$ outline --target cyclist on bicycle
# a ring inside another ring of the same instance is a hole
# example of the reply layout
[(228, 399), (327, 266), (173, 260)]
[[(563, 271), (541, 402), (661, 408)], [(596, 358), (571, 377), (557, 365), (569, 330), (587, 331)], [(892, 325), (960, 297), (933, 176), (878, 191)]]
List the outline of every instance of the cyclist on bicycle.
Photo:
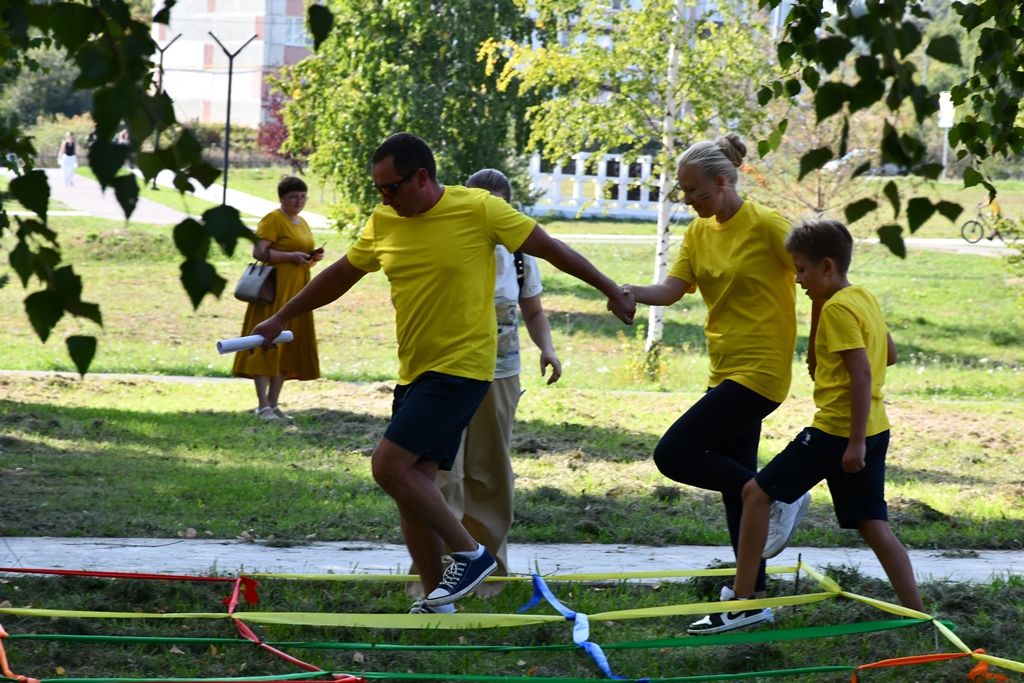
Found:
[(978, 204), (979, 214), (988, 219), (994, 222), (1002, 218), (1002, 211), (998, 199), (994, 198), (987, 202), (982, 202)]

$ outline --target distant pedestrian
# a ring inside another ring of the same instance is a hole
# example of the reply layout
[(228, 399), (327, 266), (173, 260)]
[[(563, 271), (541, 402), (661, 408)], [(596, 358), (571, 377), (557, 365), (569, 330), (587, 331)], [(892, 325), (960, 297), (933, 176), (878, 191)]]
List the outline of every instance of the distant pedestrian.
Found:
[(130, 170), (134, 168), (134, 164), (131, 152), (131, 140), (129, 132), (126, 127), (118, 133), (115, 139), (115, 144), (123, 146), (125, 149), (125, 162)]
[[(288, 176), (279, 182), (277, 190), (281, 206), (265, 216), (258, 225), (256, 234), (257, 240), (252, 252), (255, 259), (274, 266), (276, 279), (275, 300), (269, 304), (251, 303), (247, 306), (241, 334), (247, 334), (256, 324), (277, 312), (311, 280), (310, 269), (324, 258), (324, 248), (315, 248), (314, 238), (307, 222), (299, 215), (307, 200), (308, 186), (298, 177)], [(295, 335), (294, 342), (267, 349), (237, 352), (232, 371), (233, 376), (253, 378), (258, 402), (253, 414), (260, 421), (293, 420), (277, 405), (285, 380), (312, 380), (320, 377), (314, 318), (311, 311), (292, 318), (288, 327)]]
[(72, 132), (68, 131), (60, 144), (57, 157), (58, 163), (63, 173), (64, 184), (69, 187), (74, 185), (74, 177), (78, 166), (76, 154), (76, 144)]

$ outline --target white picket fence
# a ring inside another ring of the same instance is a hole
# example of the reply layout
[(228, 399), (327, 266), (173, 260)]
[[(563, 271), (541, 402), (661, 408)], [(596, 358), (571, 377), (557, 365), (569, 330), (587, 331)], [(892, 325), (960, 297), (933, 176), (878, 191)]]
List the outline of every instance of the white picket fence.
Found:
[(657, 177), (652, 178), (652, 158), (644, 155), (631, 164), (622, 164), (622, 155), (609, 154), (592, 161), (590, 152), (574, 154), (571, 162), (565, 166), (556, 163), (550, 172), (541, 172), (542, 164), (540, 155), (536, 153), (531, 157), (529, 168), (532, 189), (544, 193), (535, 205), (529, 209), (534, 216), (554, 215), (570, 218), (581, 217), (597, 217), (657, 220)]

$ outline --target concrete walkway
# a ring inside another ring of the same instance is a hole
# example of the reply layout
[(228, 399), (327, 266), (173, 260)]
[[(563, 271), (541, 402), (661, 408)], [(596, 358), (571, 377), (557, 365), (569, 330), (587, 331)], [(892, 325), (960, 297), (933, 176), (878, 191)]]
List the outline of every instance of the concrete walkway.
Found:
[[(88, 215), (122, 221), (126, 218), (112, 189), (102, 190), (98, 182), (90, 177), (76, 175), (73, 186), (65, 186), (60, 169), (41, 169), (46, 173), (51, 193), (51, 198), (67, 206), (72, 211), (53, 211), (50, 215)], [(141, 196), (130, 218), (131, 222), (167, 225), (174, 225), (187, 218), (187, 214)], [(229, 187), (227, 195), (228, 203), (238, 209), (244, 218), (258, 219), (278, 207), (278, 203), (234, 190)], [(189, 194), (217, 205), (222, 201), (223, 187), (217, 183), (209, 188), (200, 188)], [(304, 211), (302, 215), (313, 229), (322, 230), (330, 227), (330, 220), (323, 215)], [(173, 186), (173, 173), (161, 172), (157, 179), (158, 184), (177, 194)], [(143, 181), (140, 173), (135, 171), (139, 178), (140, 187)], [(197, 208), (196, 217), (203, 212)]]
[[(406, 573), (409, 558), (403, 546), (360, 541), (319, 542), (289, 547), (273, 547), (262, 543), (236, 540), (98, 538), (0, 537), (0, 568), (51, 568), (160, 573), (259, 572), (312, 574), (325, 573)], [(586, 544), (511, 544), (508, 558), (513, 573), (531, 574), (608, 573), (706, 568), (718, 562), (732, 562), (731, 548), (710, 546), (671, 546), (663, 547)], [(1024, 575), (1024, 551), (973, 551), (963, 552), (912, 550), (910, 554), (919, 580), (950, 580), (958, 582), (985, 582), (996, 576)], [(854, 567), (867, 576), (885, 579), (878, 562), (868, 548), (828, 548), (792, 547), (771, 561), (771, 565), (792, 566), (800, 555), (804, 562), (821, 569), (828, 565)]]
[[(88, 215), (121, 221), (125, 220), (124, 211), (118, 203), (113, 190), (109, 188), (104, 191), (96, 180), (79, 175), (75, 177), (74, 186), (65, 186), (60, 169), (42, 169), (46, 173), (51, 193), (51, 198), (60, 202), (71, 209)], [(186, 214), (141, 196), (130, 218), (132, 222), (171, 225), (176, 224), (187, 218)]]
[[(261, 218), (280, 206), (279, 203), (251, 195), (231, 188), (229, 174), (229, 185), (226, 193), (226, 203), (236, 208), (243, 216), (247, 215), (252, 217)], [(198, 185), (191, 194), (206, 201), (218, 204), (225, 198), (224, 189), (222, 183), (216, 183), (208, 188)], [(322, 229), (331, 227), (331, 221), (323, 215), (308, 211), (303, 211), (301, 215), (313, 229)], [(158, 185), (174, 189), (173, 181), (175, 175), (169, 171), (162, 171), (157, 176), (156, 180)]]

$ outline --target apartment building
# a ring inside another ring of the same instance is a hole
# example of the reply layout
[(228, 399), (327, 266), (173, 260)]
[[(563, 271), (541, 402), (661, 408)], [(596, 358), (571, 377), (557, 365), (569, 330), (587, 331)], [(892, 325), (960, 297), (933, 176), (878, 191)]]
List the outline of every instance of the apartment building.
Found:
[[(266, 120), (270, 88), (268, 79), (283, 66), (294, 64), (310, 53), (312, 41), (305, 28), (306, 9), (303, 0), (178, 0), (171, 11), (170, 25), (153, 24), (153, 37), (163, 52), (163, 87), (173, 99), (178, 120), (222, 123), (226, 120), (228, 88), (229, 53), (237, 53), (232, 60), (231, 124), (255, 127)], [(157, 0), (154, 12), (159, 11), (161, 3)]]

